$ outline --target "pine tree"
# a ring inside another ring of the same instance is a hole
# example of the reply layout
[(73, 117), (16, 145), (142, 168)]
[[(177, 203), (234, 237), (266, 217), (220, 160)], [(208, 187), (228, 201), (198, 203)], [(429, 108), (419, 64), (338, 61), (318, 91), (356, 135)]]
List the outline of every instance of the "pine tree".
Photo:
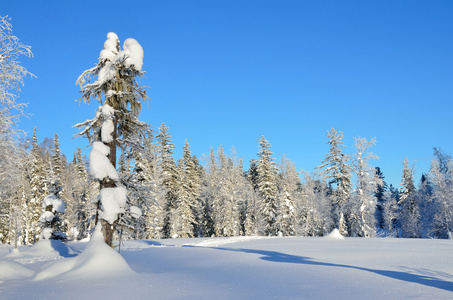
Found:
[(277, 168), (274, 159), (270, 156), (273, 154), (270, 150), (270, 143), (262, 135), (260, 142), (260, 150), (258, 154), (259, 158), (257, 165), (258, 181), (257, 179), (258, 192), (261, 198), (260, 212), (262, 217), (264, 235), (269, 236), (276, 236), (278, 233), (277, 214), (278, 216), (277, 189)]
[(328, 144), (330, 144), (330, 149), (321, 166), (317, 167), (319, 169), (324, 169), (321, 173), (327, 177), (329, 186), (332, 191), (332, 196), (333, 205), (338, 214), (338, 218), (337, 222), (340, 233), (344, 234), (348, 230), (344, 228), (345, 218), (345, 207), (350, 200), (350, 196), (352, 187), (351, 180), (350, 167), (348, 164), (349, 157), (341, 152), (341, 148), (345, 147), (342, 141), (343, 137), (343, 132), (336, 132), (333, 127), (327, 135), (329, 139)]
[[(87, 135), (93, 147), (90, 153), (90, 172), (100, 184), (99, 219), (102, 225), (105, 242), (112, 247), (114, 229), (118, 223), (119, 215), (126, 210), (127, 191), (121, 184), (116, 168), (116, 160), (117, 146), (145, 125), (137, 119), (141, 109), (141, 101), (147, 100), (145, 88), (138, 85), (137, 78), (144, 74), (141, 70), (143, 62), (143, 49), (135, 39), (128, 39), (124, 42), (122, 51), (117, 35), (111, 32), (107, 36), (107, 40), (104, 44), (104, 48), (101, 52), (96, 66), (83, 72), (77, 81), (81, 88), (82, 95), (81, 99), (89, 103), (91, 99), (97, 99), (101, 105), (98, 109), (96, 115), (92, 120), (88, 120), (74, 126), (83, 128), (79, 135)], [(93, 83), (85, 83), (93, 76), (97, 78)], [(123, 148), (128, 145), (121, 144)]]
[(415, 184), (414, 186), (413, 176), (414, 170), (410, 168), (406, 157), (403, 163), (403, 172), (401, 184), (402, 188), (400, 194), (400, 199), (398, 203), (400, 207), (400, 210), (398, 219), (401, 230), (401, 236), (409, 238), (420, 238), (420, 215), (419, 206), (417, 202)]

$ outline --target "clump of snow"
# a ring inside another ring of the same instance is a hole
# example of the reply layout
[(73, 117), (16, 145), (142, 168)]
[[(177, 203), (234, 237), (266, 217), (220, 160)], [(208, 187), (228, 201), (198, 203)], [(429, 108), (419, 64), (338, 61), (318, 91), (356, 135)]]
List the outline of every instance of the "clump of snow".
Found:
[(99, 61), (109, 60), (113, 60), (113, 59), (118, 53), (119, 41), (118, 37), (115, 33), (111, 32), (110, 31), (107, 35), (107, 39), (104, 43), (104, 49), (100, 52)]
[[(53, 230), (51, 229), (53, 228), (44, 228), (41, 233), (41, 237), (44, 239), (50, 239), (52, 235)], [(49, 222), (53, 219), (53, 215), (52, 213), (52, 218)], [(41, 219), (40, 220), (41, 222)]]
[(41, 215), (39, 220), (41, 223), (50, 222), (54, 219), (55, 216), (54, 215), (51, 211), (44, 211)]
[(325, 238), (334, 239), (344, 239), (344, 237), (340, 234), (339, 230), (335, 228), (332, 232), (325, 236)]
[(130, 212), (131, 216), (137, 219), (141, 217), (142, 215), (142, 211), (139, 207), (135, 206), (131, 206), (130, 208)]
[(113, 119), (114, 115), (114, 110), (110, 105), (106, 104), (104, 104), (101, 109), (101, 113), (104, 119), (101, 126), (101, 136), (102, 142), (107, 143), (111, 142), (113, 139), (112, 133), (113, 133), (115, 128), (114, 127)]
[(100, 194), (100, 201), (102, 205), (102, 211), (99, 216), (110, 224), (112, 224), (118, 219), (118, 215), (125, 212), (127, 197), (127, 190), (123, 187), (117, 187), (113, 188), (105, 188), (101, 189)]
[(64, 213), (65, 211), (65, 206), (64, 202), (60, 199), (54, 194), (50, 194), (44, 198), (42, 206), (44, 210), (47, 206), (52, 206), (52, 211), (53, 213), (57, 212), (60, 213)]
[(34, 272), (26, 267), (16, 262), (11, 261), (7, 260), (0, 260), (0, 284), (8, 280), (19, 279), (24, 279), (32, 276)]
[(90, 174), (94, 176), (97, 180), (102, 180), (107, 177), (113, 180), (119, 180), (119, 176), (114, 167), (110, 162), (107, 156), (110, 152), (110, 148), (101, 142), (93, 142), (92, 150), (91, 150), (89, 155), (90, 163)]
[(121, 255), (107, 245), (104, 240), (100, 225), (98, 224), (89, 243), (81, 254), (75, 257), (58, 260), (47, 265), (37, 272), (33, 279), (35, 281), (39, 281), (54, 277), (76, 279), (97, 278), (103, 276), (107, 277), (114, 275), (128, 275), (133, 274), (133, 272)]
[(142, 47), (136, 40), (132, 38), (129, 38), (124, 41), (123, 45), (123, 49), (124, 53), (126, 53), (128, 57), (125, 62), (125, 66), (128, 67), (134, 65), (135, 69), (139, 71), (141, 71), (143, 63), (144, 52)]
[(51, 240), (47, 238), (41, 238), (40, 240), (28, 249), (22, 251), (22, 256), (32, 256), (53, 257), (57, 257), (66, 255), (73, 254), (73, 250), (60, 240)]

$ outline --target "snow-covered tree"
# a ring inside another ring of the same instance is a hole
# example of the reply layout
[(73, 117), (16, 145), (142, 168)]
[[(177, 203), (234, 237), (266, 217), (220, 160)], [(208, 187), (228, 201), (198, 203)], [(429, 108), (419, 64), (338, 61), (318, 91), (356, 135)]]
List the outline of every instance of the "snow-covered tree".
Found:
[[(24, 83), (24, 78), (28, 75), (34, 76), (22, 66), (19, 61), (19, 57), (25, 56), (30, 57), (32, 56), (31, 48), (21, 43), (18, 37), (13, 34), (11, 20), (8, 16), (0, 16), (0, 241), (5, 242), (11, 242), (17, 238), (20, 230), (19, 225), (22, 221), (22, 216), (26, 216), (24, 209), (26, 205), (24, 200), (28, 198), (29, 190), (24, 187), (26, 173), (24, 173), (27, 166), (28, 159), (24, 149), (19, 141), (24, 135), (17, 125), (19, 120), (24, 114), (25, 104), (17, 102), (17, 98)], [(14, 237), (11, 236), (14, 231)]]
[(451, 158), (444, 165), (438, 160), (434, 159), (431, 166), (430, 177), (433, 184), (432, 203), (433, 201), (434, 210), (433, 221), (431, 225), (431, 232), (434, 236), (442, 238), (453, 238), (453, 162)]
[(383, 197), (382, 218), (384, 225), (383, 229), (386, 231), (386, 235), (391, 236), (397, 236), (397, 232), (396, 223), (398, 216), (399, 207), (398, 205), (399, 197), (399, 193), (397, 189), (390, 185), (389, 190), (384, 192)]
[(416, 191), (413, 179), (414, 169), (409, 167), (408, 161), (406, 157), (403, 163), (403, 173), (401, 183), (401, 189), (399, 202), (400, 210), (398, 218), (399, 226), (401, 230), (401, 236), (409, 238), (420, 238), (420, 212), (418, 202), (417, 203)]
[[(87, 135), (92, 145), (92, 149), (90, 153), (90, 172), (94, 178), (100, 182), (99, 219), (102, 225), (105, 242), (111, 246), (113, 241), (113, 234), (120, 215), (126, 211), (127, 191), (121, 184), (119, 176), (116, 170), (117, 156), (117, 147), (126, 145), (120, 143), (136, 132), (138, 128), (142, 128), (144, 124), (137, 119), (141, 109), (141, 101), (147, 100), (145, 87), (138, 85), (137, 78), (142, 76), (143, 50), (140, 44), (133, 38), (126, 39), (121, 50), (118, 36), (110, 31), (104, 44), (104, 48), (100, 53), (96, 66), (83, 72), (77, 81), (81, 88), (82, 95), (81, 99), (89, 103), (91, 99), (97, 99), (101, 105), (99, 107), (94, 118), (76, 125), (82, 129), (78, 135)], [(94, 82), (90, 83), (91, 78), (95, 78)]]
[(267, 236), (276, 236), (278, 233), (277, 219), (278, 211), (277, 194), (278, 190), (277, 183), (277, 169), (275, 161), (270, 150), (271, 144), (262, 136), (260, 140), (260, 149), (258, 154), (257, 173), (258, 174), (257, 181), (258, 192), (261, 198), (260, 212), (262, 219), (263, 233)]
[(370, 237), (375, 235), (376, 229), (375, 211), (376, 205), (376, 201), (374, 196), (377, 190), (378, 178), (376, 177), (375, 168), (369, 165), (369, 160), (379, 158), (368, 150), (369, 148), (375, 145), (376, 141), (374, 138), (369, 141), (364, 138), (355, 138), (354, 146), (356, 150), (352, 160), (352, 168), (356, 176), (357, 182), (355, 191), (349, 206), (350, 235), (355, 236)]
[(297, 229), (297, 222), (296, 199), (300, 198), (300, 194), (299, 192), (301, 185), (299, 176), (294, 163), (284, 156), (279, 164), (278, 183), (279, 190), (278, 195), (279, 212), (277, 220), (280, 234), (284, 236), (295, 236)]
[(162, 232), (163, 238), (171, 238), (171, 233), (173, 225), (172, 223), (174, 211), (176, 206), (178, 187), (177, 188), (178, 173), (177, 166), (173, 157), (173, 151), (175, 147), (172, 142), (169, 129), (166, 125), (162, 123), (159, 129), (159, 132), (157, 138), (158, 165), (161, 170), (161, 174), (159, 184), (163, 189), (163, 212), (164, 216)]
[(317, 167), (319, 169), (323, 169), (322, 174), (328, 179), (328, 183), (331, 190), (331, 196), (333, 204), (338, 216), (337, 222), (339, 231), (343, 234), (347, 232), (347, 228), (344, 228), (345, 218), (345, 207), (350, 199), (351, 190), (352, 188), (350, 168), (348, 164), (349, 159), (346, 154), (342, 153), (341, 148), (345, 147), (342, 141), (343, 137), (343, 132), (336, 132), (333, 127), (327, 135), (329, 139), (328, 144), (330, 144), (330, 148), (321, 166)]
[(47, 239), (66, 240), (66, 237), (64, 225), (64, 221), (62, 217), (65, 212), (65, 205), (64, 201), (60, 198), (61, 186), (59, 182), (55, 180), (50, 182), (48, 189), (48, 195), (44, 197), (42, 204), (43, 211), (40, 217), (41, 229), (41, 238)]
[(301, 200), (298, 204), (297, 210), (299, 215), (297, 217), (299, 225), (298, 234), (304, 236), (323, 236), (331, 232), (334, 228), (334, 221), (332, 217), (332, 203), (328, 196), (328, 188), (326, 184), (315, 175), (311, 176), (306, 172), (304, 176), (304, 181), (301, 188)]
[(388, 189), (387, 184), (385, 181), (385, 177), (379, 167), (375, 167), (375, 175), (378, 181), (376, 186), (376, 190), (375, 195), (377, 203), (376, 207), (375, 216), (377, 224), (377, 228), (380, 229), (386, 229), (385, 224), (383, 216), (384, 210), (385, 201), (387, 200), (384, 196), (385, 193)]

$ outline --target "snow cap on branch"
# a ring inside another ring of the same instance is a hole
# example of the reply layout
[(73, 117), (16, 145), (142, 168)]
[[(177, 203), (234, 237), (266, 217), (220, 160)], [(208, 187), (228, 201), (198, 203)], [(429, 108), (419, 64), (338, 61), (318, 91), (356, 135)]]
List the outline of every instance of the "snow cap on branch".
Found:
[(113, 180), (120, 180), (117, 172), (113, 165), (110, 162), (107, 156), (110, 152), (110, 148), (101, 142), (93, 142), (92, 150), (91, 150), (89, 155), (90, 163), (90, 174), (94, 176), (97, 180), (102, 180), (107, 177)]
[(127, 197), (127, 190), (123, 187), (117, 187), (113, 188), (105, 188), (101, 189), (100, 194), (100, 199), (102, 206), (102, 212), (100, 213), (100, 217), (105, 220), (110, 224), (112, 224), (118, 219), (118, 215), (125, 212)]
[(134, 65), (137, 71), (141, 71), (143, 63), (144, 52), (142, 47), (136, 40), (132, 38), (127, 38), (123, 44), (123, 52), (128, 55), (126, 56), (128, 57), (125, 62), (126, 67), (131, 67), (129, 66)]

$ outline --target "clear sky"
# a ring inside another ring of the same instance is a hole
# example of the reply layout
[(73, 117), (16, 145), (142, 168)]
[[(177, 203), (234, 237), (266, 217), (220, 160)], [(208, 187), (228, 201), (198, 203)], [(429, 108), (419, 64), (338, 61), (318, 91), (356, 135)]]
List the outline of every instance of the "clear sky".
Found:
[(87, 105), (76, 101), (80, 96), (76, 80), (81, 73), (95, 64), (109, 31), (117, 33), (121, 41), (133, 36), (143, 47), (145, 53), (143, 69), (147, 75), (139, 83), (150, 87), (148, 94), (152, 101), (143, 108), (140, 119), (158, 128), (163, 121), (169, 127), (176, 148), (175, 156), (180, 157), (185, 138), (198, 158), (221, 145), (228, 151), (234, 146), (238, 155), (244, 158), (245, 164), (257, 155), (261, 134), (271, 143), (275, 158), (279, 161), (283, 154), (296, 163), (297, 168), (312, 172), (322, 161), (328, 150), (326, 134), (332, 127), (344, 133), (345, 153), (353, 153), (353, 137), (377, 138), (377, 145), (371, 150), (381, 158), (371, 163), (381, 168), (388, 182), (399, 187), (404, 157), (416, 166), (416, 184), (422, 172), (428, 172), (434, 146), (451, 154), (453, 146), (453, 1), (264, 1), (23, 1), (3, 1), (0, 6), (0, 15), (10, 15), (14, 32), (24, 44), (32, 46), (34, 59), (22, 58), (23, 65), (38, 78), (28, 78), (18, 101), (28, 103), (30, 118), (21, 120), (20, 127), (31, 135), (34, 126), (38, 126), (37, 132), (39, 141), (58, 133), (63, 152), (71, 159), (77, 147), (86, 147), (88, 142), (83, 138), (71, 139), (77, 131), (71, 126), (94, 116), (97, 102)]

